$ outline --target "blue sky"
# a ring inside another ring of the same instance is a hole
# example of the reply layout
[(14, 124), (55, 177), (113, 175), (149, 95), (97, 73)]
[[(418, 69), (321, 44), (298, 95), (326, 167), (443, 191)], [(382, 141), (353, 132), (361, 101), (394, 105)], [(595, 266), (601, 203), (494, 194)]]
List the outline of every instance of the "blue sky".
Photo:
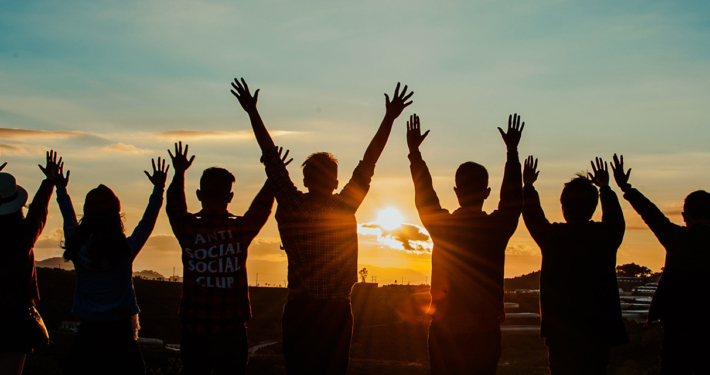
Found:
[[(0, 4), (0, 157), (28, 190), (34, 190), (42, 177), (36, 168), (44, 149), (53, 148), (63, 154), (73, 174), (70, 190), (79, 208), (87, 191), (102, 182), (112, 187), (123, 201), (129, 228), (137, 222), (151, 189), (142, 171), (178, 138), (190, 143), (198, 159), (188, 175), (188, 195), (196, 189), (200, 171), (213, 164), (228, 167), (237, 177), (232, 211), (243, 212), (265, 178), (247, 118), (228, 91), (232, 77), (244, 76), (253, 88), (262, 88), (259, 107), (269, 129), (282, 131), (275, 141), (291, 150), (298, 163), (313, 151), (331, 151), (340, 158), (340, 180), (345, 180), (362, 155), (384, 113), (384, 96), (399, 80), (414, 89), (414, 103), (399, 120), (378, 166), (372, 189), (357, 217), (362, 223), (374, 220), (379, 210), (391, 206), (401, 211), (408, 222), (420, 224), (414, 206), (404, 136), (406, 116), (416, 111), (431, 134), (422, 147), (444, 206), (454, 210), (453, 173), (460, 163), (471, 159), (489, 167), (493, 194), (485, 209), (494, 209), (506, 152), (495, 127), (505, 125), (509, 113), (518, 112), (527, 124), (519, 154), (540, 157), (540, 189), (549, 218), (561, 220), (558, 198), (563, 183), (595, 157), (623, 153), (633, 169), (632, 182), (680, 222), (677, 213), (683, 198), (694, 189), (709, 189), (710, 177), (703, 173), (710, 165), (708, 119), (710, 115), (710, 4), (706, 2), (442, 1), (279, 2), (159, 1), (29, 2), (6, 0)], [(662, 267), (664, 252), (628, 204), (623, 203), (629, 227), (618, 261), (642, 263), (656, 270)], [(428, 256), (373, 249), (363, 238), (360, 263), (386, 267), (412, 268), (427, 274)], [(521, 222), (512, 243), (506, 273), (510, 276), (539, 269), (539, 253)], [(179, 265), (178, 253), (158, 249), (169, 242), (170, 229), (163, 214), (156, 229), (155, 245), (139, 257), (137, 267), (160, 269)], [(249, 259), (277, 262), (275, 274), (285, 273), (283, 254), (254, 247)], [(58, 210), (52, 205), (52, 218), (44, 234), (48, 241), (61, 237)], [(259, 237), (265, 244), (279, 241), (273, 218)], [(38, 248), (38, 258), (57, 255), (57, 247)], [(170, 133), (182, 130), (195, 131), (190, 135)], [(291, 174), (301, 180), (295, 163)], [(190, 206), (197, 211), (197, 200), (191, 197)], [(20, 133), (11, 129), (39, 130)]]

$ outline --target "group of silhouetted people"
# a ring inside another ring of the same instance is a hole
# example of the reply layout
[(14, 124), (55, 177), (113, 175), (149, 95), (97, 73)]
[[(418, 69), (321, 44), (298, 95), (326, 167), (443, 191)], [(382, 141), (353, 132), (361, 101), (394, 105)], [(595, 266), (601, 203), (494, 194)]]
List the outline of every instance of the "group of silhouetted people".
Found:
[[(228, 212), (235, 177), (226, 169), (214, 167), (203, 170), (197, 195), (202, 210), (190, 214), (186, 203), (185, 174), (195, 159), (180, 142), (169, 152), (175, 174), (167, 192), (166, 213), (182, 251), (183, 287), (179, 310), (182, 327), (181, 356), (184, 374), (245, 374), (248, 360), (246, 321), (251, 318), (246, 262), (249, 246), (269, 218), (275, 198), (278, 204), (275, 216), (288, 263), (288, 299), (282, 315), (283, 350), (288, 374), (346, 374), (353, 328), (350, 295), (357, 278), (358, 242), (356, 212), (367, 194), (375, 168), (396, 120), (410, 103), (413, 93), (398, 84), (391, 99), (386, 93), (386, 115), (349, 181), (338, 194), (338, 161), (330, 152), (312, 153), (302, 164), (305, 193), (297, 189), (288, 172), (288, 151), (276, 147), (257, 109), (258, 89), (252, 95), (245, 81), (234, 80), (231, 91), (249, 116), (268, 178), (243, 217)], [(541, 336), (546, 340), (551, 374), (605, 374), (611, 347), (629, 342), (622, 317), (616, 273), (616, 256), (626, 229), (620, 202), (611, 188), (607, 163), (599, 158), (592, 162), (592, 174), (581, 174), (565, 184), (560, 200), (565, 223), (551, 223), (546, 219), (534, 184), (538, 177), (537, 160), (529, 156), (521, 169), (517, 148), (525, 125), (516, 114), (509, 117), (507, 131), (498, 128), (508, 151), (497, 210), (489, 214), (481, 208), (491, 192), (486, 168), (474, 162), (462, 163), (456, 171), (454, 188), (460, 207), (452, 212), (441, 207), (430, 173), (419, 149), (429, 132), (421, 133), (420, 118), (414, 113), (407, 123), (407, 139), (416, 206), (423, 224), (433, 239), (429, 347), (431, 374), (495, 374), (501, 354), (501, 323), (505, 320), (503, 280), (506, 248), (521, 216), (543, 255), (540, 283)], [(48, 342), (47, 331), (35, 307), (38, 297), (33, 248), (45, 225), (53, 188), (64, 222), (64, 258), (74, 263), (77, 279), (72, 313), (82, 320), (65, 367), (68, 374), (145, 374), (145, 365), (137, 342), (140, 312), (132, 282), (132, 264), (152, 232), (161, 207), (168, 170), (164, 159), (153, 160), (153, 174), (145, 172), (154, 187), (142, 219), (130, 235), (125, 235), (120, 199), (104, 184), (88, 192), (79, 221), (67, 191), (69, 173), (55, 151), (49, 151), (41, 170), (46, 176), (26, 213), (22, 212), (29, 195), (9, 173), (0, 173), (0, 315), (5, 327), (0, 338), (0, 374), (21, 374), (26, 354)], [(682, 213), (686, 226), (674, 225), (657, 207), (629, 184), (630, 171), (624, 171), (623, 159), (614, 155), (612, 169), (616, 184), (667, 250), (665, 268), (649, 311), (648, 322), (660, 320), (665, 332), (660, 362), (662, 374), (706, 374), (709, 370), (702, 357), (708, 348), (706, 327), (690, 318), (688, 304), (710, 286), (706, 270), (710, 260), (710, 194), (699, 190), (687, 196)], [(603, 213), (601, 223), (591, 220), (600, 200)]]

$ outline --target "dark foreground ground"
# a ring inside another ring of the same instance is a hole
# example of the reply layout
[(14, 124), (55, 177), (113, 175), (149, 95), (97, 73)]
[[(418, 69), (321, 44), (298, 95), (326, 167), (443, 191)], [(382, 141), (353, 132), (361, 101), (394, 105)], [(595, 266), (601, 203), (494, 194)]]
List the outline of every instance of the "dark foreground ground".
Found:
[[(354, 289), (352, 298), (355, 323), (349, 375), (408, 374), (429, 374), (426, 338), (429, 323), (425, 311), (428, 301), (428, 289), (424, 286), (398, 286), (379, 288), (358, 287)], [(70, 314), (75, 279), (74, 272), (50, 269), (37, 269), (42, 300), (38, 307), (52, 333), (52, 344), (27, 357), (25, 374), (61, 374), (62, 367), (74, 335), (59, 330), (61, 322), (78, 320)], [(273, 345), (263, 347), (250, 357), (248, 374), (285, 374), (283, 358), (280, 347), (280, 316), (286, 297), (286, 288), (250, 288), (254, 318), (248, 322), (250, 346), (276, 341)], [(141, 309), (141, 337), (162, 339), (166, 344), (177, 344), (180, 340), (180, 329), (177, 314), (181, 284), (146, 280), (135, 280), (135, 287)], [(608, 375), (643, 375), (658, 374), (658, 356), (662, 334), (658, 327), (642, 330), (638, 324), (627, 323), (631, 344), (614, 349)], [(536, 333), (507, 334), (503, 334), (503, 350), (498, 375), (548, 374), (546, 349)], [(143, 354), (149, 374), (179, 374), (180, 367), (179, 352), (166, 349), (143, 347)], [(508, 294), (506, 300), (520, 304), (519, 312), (537, 312), (537, 294)]]

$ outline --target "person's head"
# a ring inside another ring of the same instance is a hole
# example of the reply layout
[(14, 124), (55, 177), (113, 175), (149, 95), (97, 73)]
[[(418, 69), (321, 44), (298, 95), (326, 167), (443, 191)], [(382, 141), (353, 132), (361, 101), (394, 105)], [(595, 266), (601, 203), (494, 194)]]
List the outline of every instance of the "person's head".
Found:
[(488, 187), (489, 177), (486, 168), (479, 164), (472, 162), (465, 162), (459, 166), (456, 172), (455, 179), (456, 185), (454, 189), (461, 207), (482, 207), (484, 201), (490, 194), (490, 188)]
[(26, 204), (28, 197), (27, 191), (16, 183), (16, 180), (12, 174), (0, 172), (0, 216), (15, 217), (22, 218), (22, 207)]
[(90, 260), (92, 268), (100, 268), (104, 261), (108, 260), (108, 265), (113, 266), (123, 257), (129, 256), (130, 249), (126, 240), (120, 200), (111, 189), (102, 184), (87, 193), (83, 209), (84, 214), (77, 229), (70, 237), (66, 238), (64, 245), (65, 250), (63, 257), (67, 260), (75, 259), (82, 247), (87, 246), (86, 254)]
[(699, 190), (689, 194), (685, 200), (682, 215), (687, 226), (691, 226), (696, 223), (703, 222), (710, 222), (710, 193), (703, 190)]
[(338, 171), (338, 161), (332, 154), (325, 152), (318, 152), (309, 155), (302, 165), (303, 173), (304, 177), (303, 181), (305, 187), (309, 189), (309, 192), (318, 195), (331, 195), (338, 186), (338, 181), (337, 177)]
[(598, 190), (589, 178), (581, 173), (564, 185), (560, 200), (562, 207), (564, 219), (568, 222), (585, 222), (591, 220), (598, 204)]
[(200, 182), (200, 188), (196, 192), (198, 198), (201, 202), (203, 209), (210, 210), (226, 210), (233, 197), (232, 187), (235, 181), (235, 177), (227, 169), (216, 167), (212, 167), (204, 170)]

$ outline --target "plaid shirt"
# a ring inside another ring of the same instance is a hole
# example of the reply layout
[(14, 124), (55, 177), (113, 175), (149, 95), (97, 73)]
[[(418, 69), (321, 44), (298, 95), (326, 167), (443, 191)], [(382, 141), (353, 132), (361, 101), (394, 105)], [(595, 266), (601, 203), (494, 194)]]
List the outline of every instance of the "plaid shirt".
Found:
[(233, 329), (251, 317), (246, 265), (248, 247), (268, 219), (273, 203), (273, 192), (265, 185), (260, 191), (243, 217), (237, 217), (226, 211), (219, 213), (188, 213), (184, 190), (184, 175), (176, 174), (167, 192), (167, 212), (173, 231), (179, 242), (182, 249), (183, 273), (183, 289), (179, 312), (181, 321), (186, 329), (199, 333), (215, 334)]
[(284, 165), (275, 148), (264, 153), (264, 161), (268, 178), (272, 182), (272, 186), (278, 205), (276, 217), (284, 249), (288, 258), (288, 276), (289, 288), (303, 291), (318, 299), (350, 298), (351, 287), (357, 282), (357, 268), (358, 246), (356, 212), (368, 191), (375, 165), (361, 161), (355, 170), (351, 179), (341, 192), (333, 195), (325, 201), (314, 201), (311, 195), (299, 191), (292, 182)]

